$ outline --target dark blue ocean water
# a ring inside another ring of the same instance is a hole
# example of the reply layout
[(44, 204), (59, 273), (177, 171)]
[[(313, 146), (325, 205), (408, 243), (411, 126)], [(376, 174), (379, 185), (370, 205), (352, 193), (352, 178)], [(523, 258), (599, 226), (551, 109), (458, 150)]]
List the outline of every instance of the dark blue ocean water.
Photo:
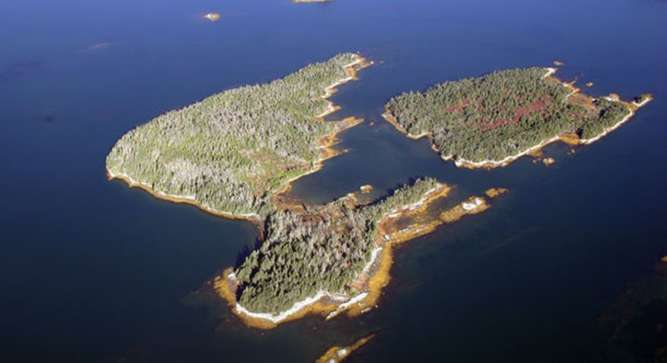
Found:
[[(378, 333), (374, 341), (350, 358), (349, 362), (447, 361), (454, 362), (595, 362), (601, 348), (595, 338), (598, 316), (633, 282), (652, 273), (653, 264), (667, 252), (665, 186), (667, 182), (667, 2), (658, 0), (503, 1), (385, 0), (337, 0), (328, 4), (295, 5), (286, 0), (172, 1), (10, 0), (0, 2), (0, 249), (0, 360), (35, 362), (309, 362), (335, 344), (347, 344), (370, 332)], [(418, 176), (432, 176), (456, 185), (460, 198), (496, 185), (512, 189), (486, 213), (443, 228), (398, 250), (392, 280), (376, 310), (354, 320), (343, 317), (327, 322), (315, 316), (266, 332), (246, 328), (222, 306), (206, 302), (207, 294), (197, 292), (217, 273), (255, 245), (257, 236), (252, 225), (209, 216), (192, 207), (162, 202), (120, 183), (105, 180), (104, 157), (121, 134), (159, 114), (232, 87), (268, 81), (343, 51), (358, 51), (377, 62), (355, 82), (344, 86), (334, 100), (345, 108), (337, 116), (362, 115), (367, 122), (343, 135), (342, 146), (349, 151), (297, 183), (293, 193), (312, 203), (326, 202), (370, 182), (380, 193)], [(651, 91), (657, 98), (630, 122), (600, 142), (570, 154), (564, 144), (546, 148), (558, 163), (549, 169), (522, 159), (509, 168), (492, 171), (462, 171), (440, 160), (425, 142), (405, 139), (379, 118), (384, 102), (400, 92), (509, 67), (546, 66), (556, 59), (567, 62), (559, 76), (596, 84), (589, 92), (598, 95), (616, 92), (627, 98)], [(218, 24), (200, 20), (206, 11), (222, 12)]]

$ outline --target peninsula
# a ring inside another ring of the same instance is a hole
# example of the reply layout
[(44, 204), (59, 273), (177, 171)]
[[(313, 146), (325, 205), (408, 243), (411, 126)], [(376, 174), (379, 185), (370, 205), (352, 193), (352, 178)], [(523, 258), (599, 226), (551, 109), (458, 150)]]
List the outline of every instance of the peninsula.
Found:
[(402, 132), (413, 138), (429, 137), (433, 148), (445, 160), (454, 160), (457, 166), (489, 168), (503, 166), (552, 142), (560, 140), (575, 144), (588, 144), (598, 140), (630, 119), (636, 111), (652, 99), (651, 94), (645, 94), (630, 102), (624, 101), (615, 95), (596, 98), (583, 94), (572, 84), (563, 82), (553, 76), (557, 68), (530, 68), (499, 71), (481, 77), (441, 83), (423, 92), (408, 92), (393, 98), (385, 105), (384, 118)]

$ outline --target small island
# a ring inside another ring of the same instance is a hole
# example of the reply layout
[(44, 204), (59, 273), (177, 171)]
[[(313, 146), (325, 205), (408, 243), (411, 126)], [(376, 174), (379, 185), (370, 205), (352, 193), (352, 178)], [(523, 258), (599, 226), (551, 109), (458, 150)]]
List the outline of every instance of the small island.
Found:
[(532, 68), (498, 71), (481, 77), (441, 83), (423, 92), (408, 92), (393, 98), (385, 105), (384, 118), (402, 132), (413, 138), (429, 137), (433, 148), (445, 160), (454, 160), (457, 166), (489, 168), (503, 166), (552, 142), (560, 140), (573, 144), (590, 144), (617, 128), (632, 117), (637, 110), (653, 99), (649, 93), (627, 102), (614, 95), (596, 98), (582, 94), (579, 89), (554, 77), (557, 68)]

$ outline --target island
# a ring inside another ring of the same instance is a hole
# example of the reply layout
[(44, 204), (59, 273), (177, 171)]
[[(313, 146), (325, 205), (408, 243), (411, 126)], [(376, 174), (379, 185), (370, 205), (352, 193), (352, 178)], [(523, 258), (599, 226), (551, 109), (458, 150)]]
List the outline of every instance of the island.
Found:
[(265, 84), (241, 87), (223, 92), (176, 111), (168, 112), (128, 132), (118, 140), (107, 157), (106, 166), (109, 178), (122, 180), (159, 198), (175, 202), (192, 204), (210, 213), (227, 218), (249, 220), (257, 225), (262, 246), (249, 254), (239, 266), (230, 267), (212, 281), (214, 290), (228, 302), (235, 314), (249, 326), (266, 329), (314, 312), (331, 318), (346, 310), (351, 315), (363, 313), (374, 306), (389, 278), (388, 272), (392, 262), (392, 246), (430, 232), (443, 223), (450, 223), (468, 214), (476, 214), (488, 208), (487, 198), (473, 197), (441, 215), (430, 210), (434, 202), (446, 196), (452, 187), (430, 178), (421, 178), (402, 186), (380, 199), (362, 202), (354, 192), (325, 205), (306, 205), (290, 197), (288, 192), (293, 181), (320, 168), (323, 161), (340, 153), (335, 147), (338, 133), (359, 123), (361, 119), (351, 118), (338, 121), (325, 121), (324, 117), (339, 108), (328, 100), (340, 84), (356, 79), (357, 72), (372, 63), (357, 54), (344, 53), (323, 62), (310, 65), (284, 78)]
[(385, 105), (384, 118), (402, 132), (413, 138), (429, 137), (433, 148), (444, 160), (454, 160), (457, 166), (489, 168), (503, 166), (550, 143), (560, 140), (573, 144), (589, 144), (598, 140), (630, 119), (638, 109), (653, 99), (650, 94), (645, 94), (631, 101), (623, 101), (616, 95), (595, 98), (581, 93), (573, 84), (564, 82), (553, 76), (557, 68), (531, 68), (499, 71), (480, 77), (438, 84), (423, 92), (408, 92), (393, 98)]
[(220, 93), (179, 110), (165, 113), (127, 133), (115, 144), (105, 161), (108, 177), (122, 179), (132, 186), (140, 187), (163, 199), (193, 204), (210, 213), (230, 218), (248, 219), (262, 226), (265, 219), (277, 209), (275, 197), (288, 186), (290, 181), (319, 169), (323, 161), (339, 153), (331, 147), (337, 142), (336, 134), (359, 123), (359, 119), (325, 122), (323, 118), (337, 109), (327, 98), (334, 93), (336, 87), (355, 78), (356, 72), (371, 63), (357, 54), (345, 53), (336, 56), (326, 62), (310, 65), (284, 78), (262, 85), (245, 86)]

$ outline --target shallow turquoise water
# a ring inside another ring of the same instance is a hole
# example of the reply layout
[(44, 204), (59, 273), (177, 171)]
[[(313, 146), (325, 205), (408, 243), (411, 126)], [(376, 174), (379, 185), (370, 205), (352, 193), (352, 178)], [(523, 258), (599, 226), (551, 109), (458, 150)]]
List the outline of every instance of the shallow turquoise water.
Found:
[[(494, 2), (340, 0), (327, 4), (293, 5), (288, 0), (200, 1), (117, 1), (108, 3), (70, 0), (49, 1), (0, 2), (0, 90), (2, 190), (0, 280), (0, 333), (3, 361), (114, 362), (312, 361), (331, 345), (349, 343), (370, 332), (378, 333), (374, 341), (350, 358), (349, 362), (430, 361), (479, 362), (549, 362), (600, 361), (595, 329), (601, 312), (632, 282), (650, 273), (657, 258), (667, 254), (664, 187), (666, 183), (667, 41), (667, 2), (655, 0), (627, 0), (563, 2), (516, 0)], [(313, 203), (329, 201), (370, 182), (381, 192), (419, 176), (432, 176), (456, 185), (459, 198), (492, 186), (510, 187), (511, 192), (486, 213), (447, 227), (398, 249), (391, 282), (377, 309), (355, 320), (308, 318), (265, 333), (245, 328), (225, 308), (205, 303), (205, 294), (194, 294), (219, 270), (234, 263), (257, 242), (253, 225), (214, 218), (189, 207), (163, 202), (104, 177), (104, 158), (116, 139), (126, 131), (156, 115), (232, 87), (271, 80), (342, 51), (358, 51), (377, 62), (361, 74), (360, 81), (346, 85), (333, 99), (345, 108), (337, 116), (362, 115), (368, 122), (344, 134), (342, 144), (349, 152), (327, 162), (322, 172), (305, 177), (294, 187), (295, 194)], [(522, 159), (509, 168), (492, 171), (462, 171), (440, 160), (425, 142), (403, 138), (379, 117), (386, 99), (403, 91), (422, 89), (439, 81), (478, 75), (502, 68), (549, 64), (556, 59), (566, 61), (561, 77), (595, 82), (592, 94), (618, 93), (627, 98), (649, 90), (657, 98), (630, 122), (600, 142), (569, 155), (564, 144), (546, 148), (559, 162), (549, 169)], [(221, 11), (223, 20), (214, 24), (199, 19), (206, 11)]]

